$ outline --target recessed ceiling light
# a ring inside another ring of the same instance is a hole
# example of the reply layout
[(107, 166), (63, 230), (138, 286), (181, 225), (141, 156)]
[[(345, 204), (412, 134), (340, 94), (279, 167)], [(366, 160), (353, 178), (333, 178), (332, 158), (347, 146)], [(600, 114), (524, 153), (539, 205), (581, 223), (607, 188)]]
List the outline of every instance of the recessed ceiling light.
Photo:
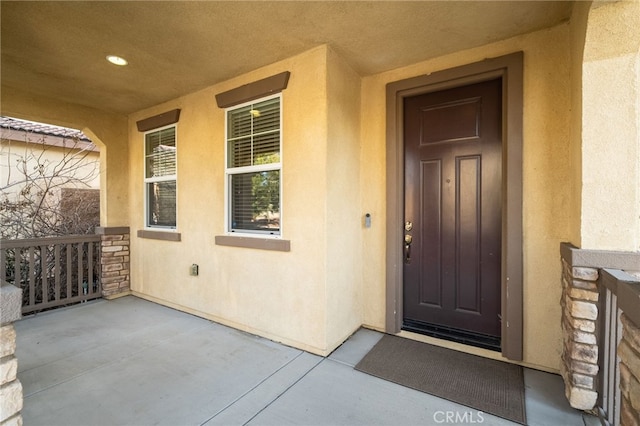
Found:
[(128, 61), (121, 57), (114, 55), (108, 55), (106, 58), (107, 60), (113, 64), (120, 66), (124, 66), (128, 64)]

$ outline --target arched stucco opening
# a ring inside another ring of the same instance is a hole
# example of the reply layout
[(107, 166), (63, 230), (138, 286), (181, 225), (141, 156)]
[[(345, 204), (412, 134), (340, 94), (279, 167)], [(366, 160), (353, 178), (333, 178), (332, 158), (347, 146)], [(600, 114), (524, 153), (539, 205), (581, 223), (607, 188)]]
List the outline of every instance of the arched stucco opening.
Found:
[(17, 89), (3, 88), (2, 99), (2, 111), (3, 115), (62, 126), (80, 129), (99, 145), (101, 152), (101, 226), (127, 226), (129, 222), (129, 155), (127, 125), (127, 117), (122, 115), (107, 112), (42, 96), (35, 97), (31, 94)]

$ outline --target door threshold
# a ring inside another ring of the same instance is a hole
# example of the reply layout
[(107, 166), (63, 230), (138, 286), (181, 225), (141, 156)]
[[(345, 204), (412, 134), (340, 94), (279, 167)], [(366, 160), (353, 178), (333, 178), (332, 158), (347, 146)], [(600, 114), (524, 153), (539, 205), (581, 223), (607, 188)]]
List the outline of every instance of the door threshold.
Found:
[(498, 352), (501, 352), (501, 338), (478, 333), (474, 333), (467, 331), (444, 326), (430, 324), (419, 321), (405, 319), (401, 329), (407, 331), (462, 344)]

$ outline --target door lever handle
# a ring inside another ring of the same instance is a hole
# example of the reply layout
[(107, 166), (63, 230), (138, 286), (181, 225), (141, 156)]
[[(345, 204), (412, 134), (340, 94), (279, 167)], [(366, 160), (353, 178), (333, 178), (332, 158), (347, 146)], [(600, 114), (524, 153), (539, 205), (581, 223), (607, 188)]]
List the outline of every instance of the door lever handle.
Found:
[(405, 250), (404, 251), (405, 263), (409, 264), (411, 260), (411, 250), (412, 236), (409, 234), (405, 234), (404, 241), (404, 246)]

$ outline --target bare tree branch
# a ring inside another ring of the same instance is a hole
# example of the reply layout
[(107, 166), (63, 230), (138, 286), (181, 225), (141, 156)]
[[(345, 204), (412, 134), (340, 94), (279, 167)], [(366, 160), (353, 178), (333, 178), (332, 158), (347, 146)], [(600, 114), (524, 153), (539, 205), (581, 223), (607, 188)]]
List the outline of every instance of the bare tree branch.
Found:
[[(43, 136), (26, 133), (24, 152), (8, 138), (2, 137), (2, 157), (7, 157), (2, 167), (6, 169), (6, 177), (0, 185), (0, 238), (28, 238), (94, 232), (94, 228), (99, 225), (99, 192), (95, 190), (88, 191), (90, 184), (99, 174), (99, 160), (92, 158), (92, 149), (75, 138), (65, 138), (61, 147), (48, 145)], [(28, 137), (37, 137), (36, 141), (31, 141)]]

